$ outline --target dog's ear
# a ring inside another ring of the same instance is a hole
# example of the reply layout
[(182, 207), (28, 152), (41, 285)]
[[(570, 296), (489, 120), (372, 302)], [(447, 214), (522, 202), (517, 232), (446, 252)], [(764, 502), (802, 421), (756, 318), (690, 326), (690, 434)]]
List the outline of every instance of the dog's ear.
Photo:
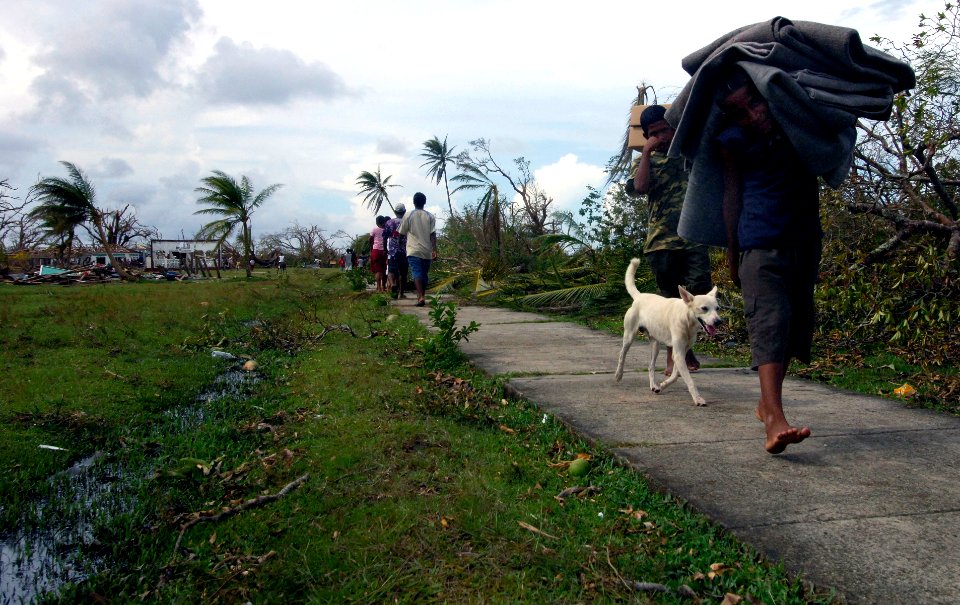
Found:
[(682, 286), (678, 286), (679, 292), (682, 299), (684, 303), (689, 303), (694, 297)]
[(710, 292), (709, 291), (708, 295), (715, 298), (717, 297), (718, 290), (718, 286), (714, 286)]

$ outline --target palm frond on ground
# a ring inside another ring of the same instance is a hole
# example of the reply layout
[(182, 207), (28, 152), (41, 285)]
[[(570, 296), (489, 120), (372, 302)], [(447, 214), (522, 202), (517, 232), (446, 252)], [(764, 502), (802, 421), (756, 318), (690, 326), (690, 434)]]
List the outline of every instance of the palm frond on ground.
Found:
[(525, 307), (541, 308), (550, 307), (556, 308), (558, 307), (567, 308), (581, 305), (588, 301), (607, 294), (610, 284), (604, 283), (598, 283), (571, 287), (531, 294), (515, 298), (514, 301)]

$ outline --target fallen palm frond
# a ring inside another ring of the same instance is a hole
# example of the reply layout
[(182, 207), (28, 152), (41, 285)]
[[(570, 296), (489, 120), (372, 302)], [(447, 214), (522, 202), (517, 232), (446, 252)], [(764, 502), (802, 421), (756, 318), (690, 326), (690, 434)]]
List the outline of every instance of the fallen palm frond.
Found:
[(464, 271), (453, 272), (432, 284), (428, 291), (430, 294), (438, 294), (446, 292), (456, 288), (457, 283), (472, 282), (473, 284), (472, 295), (480, 297), (493, 295), (499, 293), (498, 282), (488, 281), (483, 278), (483, 268), (471, 268)]
[(541, 250), (554, 246), (561, 249), (568, 246), (577, 250), (592, 250), (592, 247), (582, 239), (572, 235), (561, 233), (555, 233), (553, 234), (546, 234), (533, 238), (532, 242), (540, 246)]
[(608, 283), (583, 285), (527, 295), (516, 298), (515, 301), (525, 306), (537, 307), (558, 306), (573, 306), (604, 295), (609, 289)]
[(458, 279), (463, 278), (462, 274), (454, 273), (430, 285), (428, 292), (432, 294), (439, 294), (448, 291), (453, 288)]

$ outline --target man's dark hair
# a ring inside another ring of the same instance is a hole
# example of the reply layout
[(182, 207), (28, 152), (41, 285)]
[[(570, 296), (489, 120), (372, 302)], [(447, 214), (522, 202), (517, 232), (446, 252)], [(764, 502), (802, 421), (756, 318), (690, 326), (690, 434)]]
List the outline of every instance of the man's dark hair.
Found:
[(648, 136), (648, 127), (655, 123), (665, 119), (666, 108), (661, 105), (652, 105), (647, 107), (642, 111), (640, 119), (640, 125), (644, 136)]
[(744, 86), (750, 86), (756, 88), (752, 79), (743, 68), (735, 64), (726, 67), (720, 76), (721, 88), (725, 95), (731, 93)]
[(413, 202), (414, 206), (418, 208), (422, 208), (426, 203), (426, 195), (420, 192), (416, 192), (413, 197)]
[(388, 217), (384, 216), (377, 216), (376, 219), (376, 224), (377, 226), (382, 228), (384, 226), (388, 219)]

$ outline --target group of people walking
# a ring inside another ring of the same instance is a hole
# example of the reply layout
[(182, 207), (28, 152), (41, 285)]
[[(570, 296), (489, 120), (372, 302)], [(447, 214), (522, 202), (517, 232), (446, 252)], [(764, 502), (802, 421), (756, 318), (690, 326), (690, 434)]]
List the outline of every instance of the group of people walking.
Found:
[(412, 274), (417, 297), (416, 306), (426, 306), (425, 295), (429, 284), (428, 275), (431, 264), (437, 257), (436, 220), (433, 214), (425, 210), (426, 196), (418, 191), (413, 197), (414, 210), (407, 215), (405, 204), (401, 203), (393, 206), (395, 217), (377, 216), (376, 226), (371, 232), (372, 246), (370, 260), (370, 267), (375, 276), (376, 292), (388, 292), (400, 299), (405, 297), (404, 291), (408, 276)]

